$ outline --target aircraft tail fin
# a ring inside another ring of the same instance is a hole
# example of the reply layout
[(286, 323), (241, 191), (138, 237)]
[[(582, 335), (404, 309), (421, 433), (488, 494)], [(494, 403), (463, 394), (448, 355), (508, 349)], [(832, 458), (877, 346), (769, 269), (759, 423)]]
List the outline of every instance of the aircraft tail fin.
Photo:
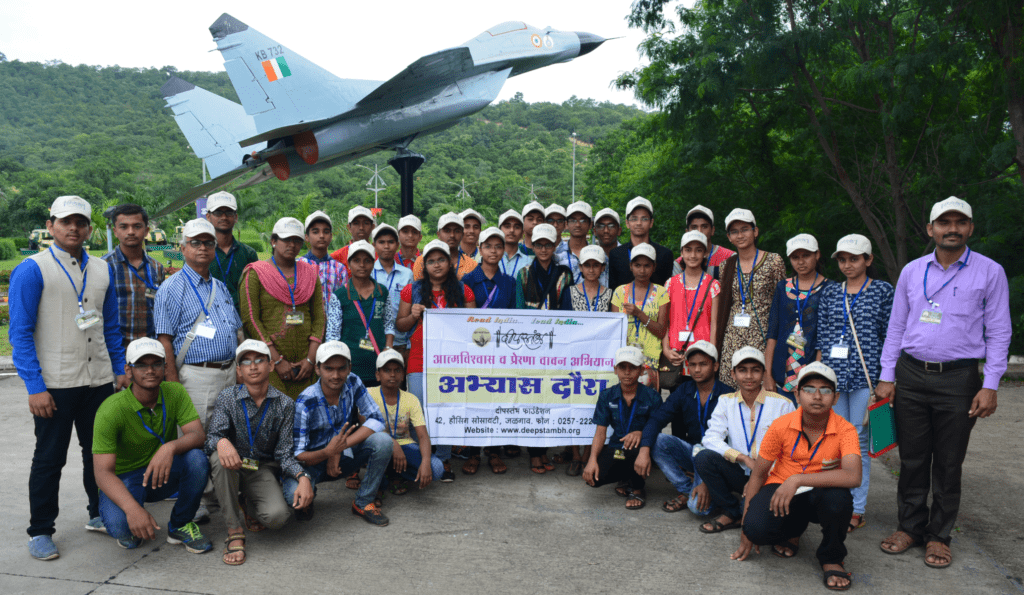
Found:
[[(241, 148), (238, 141), (256, 133), (255, 125), (242, 106), (176, 77), (172, 76), (161, 88), (161, 92), (174, 114), (175, 120), (197, 157), (204, 159), (212, 177), (217, 178), (231, 171), (242, 168), (242, 160), (247, 151)], [(263, 147), (253, 147), (257, 151)]]

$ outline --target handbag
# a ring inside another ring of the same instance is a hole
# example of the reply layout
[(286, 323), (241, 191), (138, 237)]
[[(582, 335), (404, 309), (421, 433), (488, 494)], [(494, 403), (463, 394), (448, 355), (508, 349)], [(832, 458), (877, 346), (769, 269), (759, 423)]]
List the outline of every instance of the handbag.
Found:
[[(669, 390), (673, 389), (679, 382), (682, 366), (673, 366), (670, 361), (663, 352), (660, 356), (659, 361), (659, 379), (660, 387)], [(713, 280), (709, 280), (709, 282), (696, 317), (694, 320), (694, 328), (699, 320), (704, 308)], [(692, 333), (683, 346), (681, 352), (685, 353), (694, 335)]]
[[(858, 355), (869, 389), (869, 402), (874, 401), (874, 388), (862, 351), (859, 341), (857, 332), (852, 315), (852, 309), (849, 307), (848, 294), (845, 290), (845, 282), (843, 286), (844, 303), (848, 318)], [(866, 410), (864, 418), (863, 425), (869, 424), (870, 417)]]

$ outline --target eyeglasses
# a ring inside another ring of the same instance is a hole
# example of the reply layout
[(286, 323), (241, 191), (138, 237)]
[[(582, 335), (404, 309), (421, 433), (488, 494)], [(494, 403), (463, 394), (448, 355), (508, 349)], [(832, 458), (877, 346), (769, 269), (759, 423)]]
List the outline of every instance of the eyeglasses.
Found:
[(601, 224), (599, 223), (594, 226), (594, 230), (610, 230), (615, 229), (620, 227), (619, 224), (613, 223), (609, 223)]
[(448, 262), (448, 259), (434, 259), (425, 261), (425, 265), (433, 267), (434, 266), (440, 266), (440, 265)]
[(562, 218), (547, 218), (546, 221), (548, 224), (555, 225), (565, 224), (566, 223), (566, 219)]
[(198, 240), (194, 239), (187, 242), (190, 247), (195, 248), (205, 247), (206, 248), (212, 248), (216, 246), (216, 240)]
[(552, 250), (555, 248), (555, 244), (546, 241), (541, 243), (534, 242), (533, 247), (534, 251), (539, 250)]
[(164, 361), (160, 361), (152, 364), (130, 364), (131, 368), (144, 372), (150, 370), (159, 371), (164, 369), (166, 365)]
[(627, 221), (631, 223), (648, 223), (652, 221), (652, 218), (648, 217), (634, 217), (636, 216), (627, 218)]
[(219, 209), (208, 213), (216, 217), (223, 218), (232, 218), (237, 216), (237, 212), (229, 209)]
[(834, 395), (834, 389), (827, 387), (821, 387), (805, 386), (800, 389), (802, 393), (808, 396), (812, 396), (817, 393), (822, 395), (824, 397), (828, 397)]
[(258, 365), (269, 361), (269, 359), (264, 357), (265, 358), (248, 359), (240, 361), (239, 365), (243, 367), (249, 367), (254, 365)]
[(754, 228), (750, 227), (744, 227), (742, 228), (737, 228), (728, 230), (727, 235), (732, 236), (744, 235), (752, 232)]
[(586, 218), (574, 218), (567, 220), (568, 224), (573, 225), (580, 225), (589, 223), (589, 220)]

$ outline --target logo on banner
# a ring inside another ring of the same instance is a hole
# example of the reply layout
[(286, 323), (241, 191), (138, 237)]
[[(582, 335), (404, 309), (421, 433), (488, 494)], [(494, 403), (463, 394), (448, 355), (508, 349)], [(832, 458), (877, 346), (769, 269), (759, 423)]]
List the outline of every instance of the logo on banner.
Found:
[(491, 336), (490, 332), (485, 327), (480, 327), (473, 332), (472, 337), (473, 342), (479, 347), (484, 347), (490, 342)]

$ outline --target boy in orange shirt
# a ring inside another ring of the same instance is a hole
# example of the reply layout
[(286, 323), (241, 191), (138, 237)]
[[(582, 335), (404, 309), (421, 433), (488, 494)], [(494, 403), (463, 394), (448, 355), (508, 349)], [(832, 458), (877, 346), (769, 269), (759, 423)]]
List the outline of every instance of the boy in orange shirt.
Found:
[(822, 540), (815, 554), (824, 572), (823, 583), (830, 590), (848, 590), (851, 586), (850, 574), (844, 568), (846, 528), (852, 512), (852, 497), (850, 489), (859, 485), (861, 480), (860, 440), (853, 425), (831, 410), (836, 398), (836, 377), (831, 368), (815, 361), (800, 371), (797, 381), (798, 410), (780, 417), (772, 423), (762, 442), (749, 480), (744, 491), (746, 505), (742, 527), (741, 545), (731, 559), (745, 560), (753, 548), (759, 553), (759, 545), (771, 545), (775, 555), (785, 558), (794, 557), (799, 550), (799, 538), (811, 522), (822, 525)]

